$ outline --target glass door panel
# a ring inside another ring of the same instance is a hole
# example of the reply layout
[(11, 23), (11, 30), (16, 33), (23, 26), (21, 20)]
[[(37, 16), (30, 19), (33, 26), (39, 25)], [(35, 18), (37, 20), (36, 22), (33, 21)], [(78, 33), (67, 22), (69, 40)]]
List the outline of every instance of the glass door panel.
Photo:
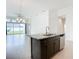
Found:
[(19, 28), (20, 30), (19, 25), (18, 23), (14, 23), (14, 35), (20, 34)]
[(21, 34), (25, 34), (25, 24), (17, 23), (5, 23), (7, 24), (6, 29), (6, 34), (8, 35), (12, 35)]
[(20, 24), (19, 28), (20, 26), (20, 30), (19, 30), (21, 34), (25, 34), (25, 24)]
[(14, 30), (13, 27), (15, 26), (11, 23), (7, 23), (7, 30), (6, 28), (7, 32), (8, 36), (9, 35), (13, 34)]

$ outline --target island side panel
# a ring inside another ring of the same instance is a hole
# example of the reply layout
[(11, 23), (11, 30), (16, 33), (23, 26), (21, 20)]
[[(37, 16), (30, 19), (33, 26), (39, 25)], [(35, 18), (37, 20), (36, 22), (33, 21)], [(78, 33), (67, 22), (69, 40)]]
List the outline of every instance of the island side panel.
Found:
[(42, 39), (41, 42), (41, 59), (47, 59), (47, 39)]
[(40, 40), (39, 40), (32, 38), (31, 39), (31, 53), (32, 59), (41, 59), (41, 51), (40, 44)]

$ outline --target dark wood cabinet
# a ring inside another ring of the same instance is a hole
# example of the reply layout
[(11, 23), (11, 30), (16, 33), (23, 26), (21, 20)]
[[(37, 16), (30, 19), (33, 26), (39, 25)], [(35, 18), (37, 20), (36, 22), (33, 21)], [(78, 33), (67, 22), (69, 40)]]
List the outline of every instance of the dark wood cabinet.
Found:
[(40, 41), (41, 45), (41, 59), (47, 59), (46, 55), (47, 57), (47, 39), (44, 39)]
[(49, 38), (47, 41), (47, 59), (51, 58), (54, 54), (54, 49), (55, 51), (54, 46), (54, 42), (53, 38)]
[(54, 40), (54, 46), (55, 52), (53, 53), (57, 53), (60, 49), (60, 38), (58, 38)]
[(60, 50), (60, 38), (54, 37), (56, 38), (49, 38), (47, 41), (47, 59), (49, 59)]
[(43, 39), (38, 40), (33, 38), (31, 38), (31, 53), (32, 59), (51, 59), (52, 56), (60, 50), (60, 38), (58, 37), (53, 37), (49, 38)]
[(31, 58), (34, 59), (41, 59), (41, 52), (40, 41), (35, 39), (31, 38)]

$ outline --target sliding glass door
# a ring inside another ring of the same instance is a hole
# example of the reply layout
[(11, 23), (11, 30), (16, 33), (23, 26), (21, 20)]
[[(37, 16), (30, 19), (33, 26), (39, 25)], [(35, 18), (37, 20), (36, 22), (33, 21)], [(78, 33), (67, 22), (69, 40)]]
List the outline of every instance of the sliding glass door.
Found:
[(21, 23), (11, 22), (7, 22), (6, 25), (6, 29), (7, 39), (6, 37), (7, 41), (7, 46), (15, 46), (24, 44), (25, 36), (25, 23)]
[(17, 35), (24, 34), (25, 34), (25, 24), (21, 23), (12, 23), (8, 22), (5, 24), (7, 24), (6, 28), (7, 27), (6, 31), (7, 29), (7, 35), (15, 35), (19, 34)]
[(12, 34), (13, 34), (14, 30), (13, 26), (14, 27), (15, 26), (11, 23), (6, 23), (6, 28), (7, 32), (6, 30), (7, 34), (7, 35)]

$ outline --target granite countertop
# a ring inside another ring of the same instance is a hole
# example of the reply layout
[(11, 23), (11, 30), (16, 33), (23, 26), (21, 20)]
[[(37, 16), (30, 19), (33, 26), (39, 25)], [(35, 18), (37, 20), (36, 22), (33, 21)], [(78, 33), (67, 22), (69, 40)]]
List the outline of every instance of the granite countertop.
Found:
[(30, 35), (28, 36), (32, 38), (38, 39), (38, 40), (47, 38), (51, 37), (62, 36), (64, 35), (64, 33), (62, 34), (56, 34), (45, 36), (47, 35), (42, 34)]

